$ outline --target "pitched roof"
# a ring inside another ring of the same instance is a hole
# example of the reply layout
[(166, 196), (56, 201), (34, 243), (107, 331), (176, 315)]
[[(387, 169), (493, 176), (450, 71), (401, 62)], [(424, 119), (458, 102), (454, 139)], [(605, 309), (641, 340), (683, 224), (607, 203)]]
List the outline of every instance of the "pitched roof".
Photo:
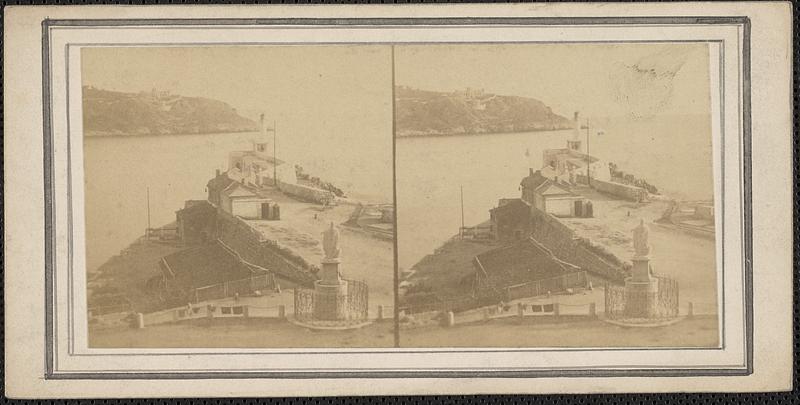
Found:
[(475, 266), (486, 275), (490, 283), (497, 288), (502, 288), (528, 282), (551, 278), (580, 270), (580, 268), (557, 259), (549, 250), (534, 240), (528, 239), (482, 253), (476, 256), (474, 262)]
[(535, 190), (545, 183), (551, 181), (542, 175), (540, 169), (533, 173), (532, 168), (529, 176), (523, 178), (520, 184), (523, 188), (528, 189)]
[(240, 183), (236, 182), (231, 184), (221, 191), (225, 194), (230, 197), (255, 197), (258, 195)]
[(527, 210), (530, 206), (530, 204), (520, 198), (503, 198), (498, 201), (498, 206), (490, 209), (490, 212), (503, 211), (516, 209), (523, 208)]
[(186, 288), (195, 288), (248, 278), (252, 275), (265, 274), (263, 270), (249, 266), (239, 261), (236, 257), (217, 242), (213, 242), (202, 246), (177, 252), (162, 258), (162, 266), (175, 275), (175, 279), (178, 283)]
[(541, 195), (574, 195), (573, 193), (561, 186), (555, 183), (552, 183), (545, 187), (542, 187)]

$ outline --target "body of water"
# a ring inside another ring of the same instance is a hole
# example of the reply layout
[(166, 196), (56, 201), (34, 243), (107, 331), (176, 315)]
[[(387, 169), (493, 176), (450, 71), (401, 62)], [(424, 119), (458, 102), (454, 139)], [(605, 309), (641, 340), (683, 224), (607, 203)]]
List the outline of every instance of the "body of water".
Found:
[[(216, 169), (226, 170), (229, 151), (250, 149), (252, 140), (263, 136), (256, 133), (235, 133), (229, 134), (176, 135), (116, 137), (90, 137), (84, 139), (85, 190), (86, 208), (86, 243), (87, 269), (92, 271), (144, 234), (147, 224), (147, 189), (150, 189), (150, 217), (153, 228), (175, 221), (175, 211), (183, 207), (185, 199), (206, 199), (206, 184), (214, 175)], [(363, 149), (369, 152), (366, 156), (361, 153), (362, 149), (344, 146), (333, 138), (319, 136), (304, 142), (278, 138), (278, 157), (289, 162), (302, 165), (306, 172), (333, 183), (355, 198), (378, 202), (392, 202), (391, 137), (366, 136), (362, 138)]]
[[(489, 209), (496, 206), (499, 198), (520, 197), (519, 183), (531, 168), (541, 168), (543, 150), (566, 147), (566, 140), (572, 137), (573, 130), (539, 132), (438, 137), (400, 138), (397, 142), (397, 183), (398, 252), (400, 269), (407, 269), (459, 231), (461, 220), (460, 190), (463, 186), (464, 221), (468, 227), (489, 220)], [(709, 116), (682, 116), (642, 121), (604, 119), (590, 125), (590, 135), (600, 129), (606, 132), (602, 135), (591, 135), (589, 152), (602, 160), (616, 162), (621, 170), (647, 180), (664, 192), (681, 199), (711, 199), (713, 195), (712, 154)], [(585, 130), (581, 134), (581, 139), (586, 143)]]
[[(399, 256), (401, 269), (408, 268), (457, 232), (461, 222), (460, 189), (463, 185), (465, 224), (472, 225), (488, 220), (489, 211), (502, 197), (520, 197), (519, 183), (531, 167), (540, 168), (543, 149), (563, 147), (573, 131), (540, 132), (443, 137), (399, 138), (396, 145)], [(189, 199), (205, 199), (207, 182), (217, 169), (225, 170), (229, 151), (250, 149), (252, 140), (262, 135), (251, 133), (90, 138), (84, 139), (87, 261), (88, 270), (92, 271), (144, 233), (147, 223), (146, 189), (150, 188), (150, 214), (152, 227), (175, 221), (175, 212)], [(645, 179), (667, 193), (684, 199), (711, 199), (712, 187), (710, 126), (708, 117), (681, 117), (649, 121), (599, 120), (591, 132), (602, 127), (606, 134), (590, 138), (590, 154), (618, 164), (620, 169)], [(391, 137), (353, 134), (347, 137), (319, 136), (304, 142), (278, 139), (278, 157), (303, 166), (307, 172), (336, 184), (352, 197), (377, 202), (392, 201)]]

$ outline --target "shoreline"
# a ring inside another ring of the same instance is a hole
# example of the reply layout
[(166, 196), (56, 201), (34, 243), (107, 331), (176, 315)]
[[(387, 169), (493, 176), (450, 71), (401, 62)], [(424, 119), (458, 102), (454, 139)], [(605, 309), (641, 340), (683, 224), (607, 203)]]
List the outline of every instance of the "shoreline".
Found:
[(539, 132), (546, 132), (569, 131), (574, 129), (572, 128), (555, 128), (549, 129), (532, 129), (508, 131), (498, 131), (476, 132), (459, 132), (437, 133), (404, 134), (398, 133), (395, 137), (399, 139), (418, 138), (445, 137), (472, 136), (487, 135), (498, 135), (515, 134)]
[(260, 132), (256, 129), (254, 130), (245, 130), (223, 131), (209, 131), (189, 133), (190, 132), (168, 133), (148, 133), (144, 134), (128, 133), (100, 133), (88, 131), (84, 131), (84, 138), (131, 138), (169, 136), (180, 136), (203, 135), (224, 135), (231, 134), (252, 133), (256, 133)]

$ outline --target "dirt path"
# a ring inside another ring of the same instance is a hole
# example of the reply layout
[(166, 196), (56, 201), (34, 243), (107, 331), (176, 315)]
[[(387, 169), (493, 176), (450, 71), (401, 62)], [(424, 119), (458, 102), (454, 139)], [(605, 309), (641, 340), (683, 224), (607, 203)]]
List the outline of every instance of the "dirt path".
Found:
[(401, 347), (643, 347), (714, 347), (718, 345), (717, 319), (711, 315), (682, 321), (674, 325), (652, 328), (626, 328), (609, 324), (600, 320), (581, 322), (547, 323), (527, 320), (521, 325), (518, 320), (511, 319), (495, 320), (447, 328), (435, 326), (414, 329), (401, 329)]
[(676, 279), (679, 283), (681, 303), (694, 302), (697, 313), (717, 313), (717, 273), (715, 245), (714, 240), (684, 232), (679, 229), (662, 227), (652, 222), (659, 218), (670, 203), (666, 201), (652, 201), (643, 205), (616, 199), (587, 188), (578, 188), (579, 193), (593, 200), (595, 218), (562, 218), (563, 222), (575, 230), (577, 234), (605, 247), (623, 261), (629, 261), (634, 254), (632, 239), (632, 231), (642, 218), (649, 227), (649, 243), (651, 247), (651, 265), (655, 273)]
[(247, 221), (267, 237), (291, 249), (311, 263), (319, 265), (324, 256), (321, 245), (322, 233), (329, 227), (331, 222), (338, 226), (340, 231), (341, 262), (340, 269), (345, 278), (365, 281), (369, 287), (369, 296), (370, 304), (394, 305), (393, 290), (394, 268), (393, 245), (391, 240), (375, 237), (366, 232), (351, 229), (340, 225), (348, 220), (356, 206), (349, 204), (343, 204), (323, 209), (320, 205), (298, 201), (276, 191), (269, 196), (281, 205), (281, 221)]
[(394, 342), (393, 322), (374, 323), (359, 329), (340, 331), (331, 330), (317, 331), (300, 327), (285, 321), (262, 319), (215, 319), (211, 321), (203, 318), (191, 321), (151, 326), (144, 329), (120, 328), (95, 331), (89, 335), (89, 347), (94, 348), (331, 348), (392, 347)]

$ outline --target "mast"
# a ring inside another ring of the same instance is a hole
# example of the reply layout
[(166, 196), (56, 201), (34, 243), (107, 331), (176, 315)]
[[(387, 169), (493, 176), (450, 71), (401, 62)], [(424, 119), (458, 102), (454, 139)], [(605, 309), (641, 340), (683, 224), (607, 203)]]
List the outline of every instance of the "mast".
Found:
[(276, 150), (277, 134), (276, 121), (274, 119), (273, 124), (273, 175), (274, 185), (277, 186), (277, 163), (278, 165), (277, 158)]
[(591, 185), (590, 174), (590, 164), (591, 164), (589, 152), (590, 127), (588, 118), (587, 117), (586, 132), (586, 160), (587, 166), (586, 173), (587, 181), (587, 185)]
[(461, 225), (460, 236), (462, 240), (463, 238), (463, 234), (465, 225), (464, 214), (464, 208), (463, 189), (463, 185), (461, 185), (460, 188), (461, 209)]
[(150, 235), (151, 224), (150, 215), (150, 202), (149, 185), (146, 189), (147, 203), (147, 221), (146, 238), (149, 239)]

